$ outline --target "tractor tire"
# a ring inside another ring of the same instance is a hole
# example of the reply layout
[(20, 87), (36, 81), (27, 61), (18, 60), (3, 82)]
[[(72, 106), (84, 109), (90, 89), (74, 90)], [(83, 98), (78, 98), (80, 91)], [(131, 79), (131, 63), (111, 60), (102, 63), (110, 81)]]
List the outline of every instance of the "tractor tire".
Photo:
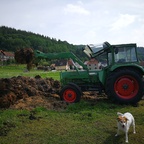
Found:
[(60, 96), (61, 100), (63, 100), (69, 103), (75, 103), (80, 101), (81, 97), (81, 95), (82, 95), (80, 90), (75, 86), (71, 85), (66, 85), (68, 86), (63, 87), (61, 91), (60, 92)]
[(123, 69), (116, 71), (112, 72), (108, 78), (107, 77), (106, 87), (106, 91), (108, 98), (114, 102), (116, 102), (122, 104), (135, 104), (140, 101), (143, 95), (143, 83), (141, 74), (140, 74), (132, 69)]

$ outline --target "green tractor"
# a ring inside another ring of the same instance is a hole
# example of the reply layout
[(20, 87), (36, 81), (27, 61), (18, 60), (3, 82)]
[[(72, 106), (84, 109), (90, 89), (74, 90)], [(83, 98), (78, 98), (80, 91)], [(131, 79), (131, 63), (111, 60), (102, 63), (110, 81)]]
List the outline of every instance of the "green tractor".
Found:
[[(71, 59), (75, 68), (74, 70), (64, 71), (60, 73), (61, 88), (60, 95), (61, 99), (69, 103), (79, 102), (84, 91), (96, 91), (100, 93), (105, 93), (109, 99), (115, 102), (122, 104), (134, 104), (140, 101), (143, 95), (143, 87), (144, 89), (143, 78), (144, 70), (142, 66), (140, 66), (137, 53), (137, 48), (136, 44), (128, 44), (112, 45), (107, 42), (103, 43), (98, 45), (87, 45), (83, 48), (83, 52), (91, 59), (93, 58), (97, 60), (98, 63), (96, 68), (90, 69), (76, 56), (72, 52), (64, 53), (50, 53), (46, 54), (36, 50), (35, 54), (36, 58), (57, 59), (63, 59), (67, 58)], [(83, 68), (79, 69), (78, 65), (79, 65)]]

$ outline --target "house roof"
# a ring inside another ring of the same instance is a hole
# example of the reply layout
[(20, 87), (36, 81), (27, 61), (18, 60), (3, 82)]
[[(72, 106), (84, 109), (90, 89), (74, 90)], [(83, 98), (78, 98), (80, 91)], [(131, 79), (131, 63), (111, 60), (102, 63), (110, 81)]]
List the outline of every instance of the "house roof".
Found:
[(89, 59), (91, 60), (87, 61), (86, 65), (87, 63), (87, 65), (92, 64), (98, 64), (98, 61), (94, 58), (93, 59)]
[(1, 50), (0, 49), (0, 53), (1, 53), (6, 56), (13, 57), (14, 57), (14, 53), (12, 52), (8, 52)]

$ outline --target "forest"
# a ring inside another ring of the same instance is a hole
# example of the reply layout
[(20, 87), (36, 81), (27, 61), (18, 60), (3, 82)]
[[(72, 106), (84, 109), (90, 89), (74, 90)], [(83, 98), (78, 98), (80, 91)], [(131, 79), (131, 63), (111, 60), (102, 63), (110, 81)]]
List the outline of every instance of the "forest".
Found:
[(32, 32), (28, 32), (23, 30), (17, 30), (14, 28), (7, 27), (5, 26), (1, 26), (0, 29), (0, 50), (8, 51), (13, 52), (15, 52), (20, 49), (25, 48), (31, 48), (34, 50), (39, 50), (45, 53), (50, 53), (57, 52), (55, 53), (62, 52), (72, 52), (77, 55), (77, 56), (81, 58), (85, 56), (84, 55), (82, 51), (82, 47), (83, 49), (84, 45), (76, 45), (70, 44), (66, 41), (57, 40), (56, 38), (51, 38), (47, 36), (42, 35), (33, 33)]

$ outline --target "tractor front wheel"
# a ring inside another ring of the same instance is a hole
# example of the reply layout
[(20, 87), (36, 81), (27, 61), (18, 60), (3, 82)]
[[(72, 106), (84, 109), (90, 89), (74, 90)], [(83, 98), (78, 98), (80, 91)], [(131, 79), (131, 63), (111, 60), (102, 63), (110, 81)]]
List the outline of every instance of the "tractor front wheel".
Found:
[(114, 101), (119, 103), (126, 104), (133, 104), (139, 102), (143, 95), (143, 84), (141, 76), (139, 73), (131, 69), (120, 69), (122, 70), (112, 72), (108, 78), (107, 81), (106, 86), (106, 90), (108, 97), (109, 98)]
[(61, 100), (63, 100), (69, 103), (75, 103), (80, 101), (81, 97), (81, 93), (79, 89), (74, 86), (70, 85), (65, 86), (62, 90), (61, 89), (60, 96)]

